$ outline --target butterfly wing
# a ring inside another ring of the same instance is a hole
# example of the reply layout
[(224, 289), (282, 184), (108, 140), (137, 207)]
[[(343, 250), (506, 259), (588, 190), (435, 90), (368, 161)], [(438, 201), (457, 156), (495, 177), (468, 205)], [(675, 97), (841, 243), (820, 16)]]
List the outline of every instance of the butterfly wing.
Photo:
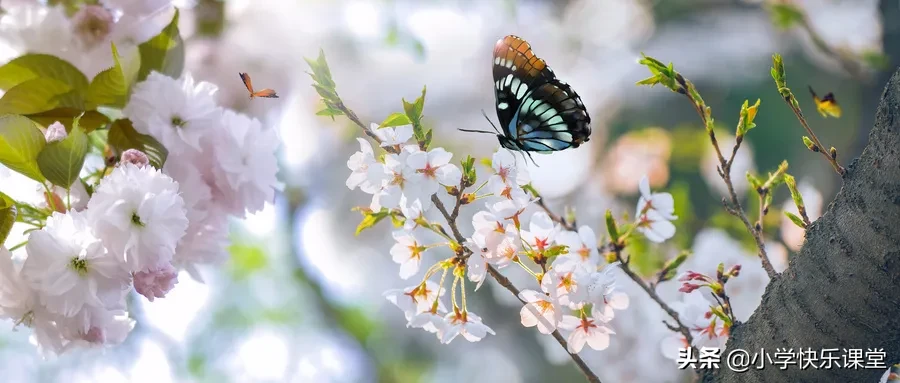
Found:
[(516, 36), (509, 35), (496, 42), (493, 54), (493, 74), (496, 111), (502, 127), (507, 136), (514, 136), (515, 132), (510, 124), (526, 93), (538, 83), (546, 81), (555, 77), (551, 69), (547, 66), (545, 61), (534, 54), (530, 45), (524, 40)]
[(240, 76), (242, 81), (247, 89), (251, 94), (251, 96), (254, 92), (253, 91), (252, 83), (250, 77), (247, 73), (239, 73)]
[(279, 98), (276, 93), (273, 89), (266, 88), (254, 93), (253, 94), (254, 97), (273, 98)]
[(523, 150), (539, 152), (550, 152), (579, 147), (583, 143), (589, 141), (591, 132), (590, 118), (580, 97), (568, 84), (557, 79), (552, 79), (539, 85), (531, 92), (524, 96), (521, 105), (514, 118), (515, 128), (515, 139)]

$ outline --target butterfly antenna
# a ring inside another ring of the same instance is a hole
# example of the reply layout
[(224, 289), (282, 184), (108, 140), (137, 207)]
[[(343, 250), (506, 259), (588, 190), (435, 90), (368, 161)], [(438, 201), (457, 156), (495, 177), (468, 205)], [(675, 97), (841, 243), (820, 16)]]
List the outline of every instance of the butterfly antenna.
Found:
[(482, 114), (491, 125), (497, 134), (501, 134), (500, 130), (496, 127), (487, 115), (484, 109), (482, 109)]
[(809, 91), (813, 98), (817, 98), (817, 96), (812, 87), (810, 86), (808, 86)]
[(494, 135), (495, 133), (493, 132), (481, 130), (475, 130), (458, 128), (459, 131), (467, 132), (484, 133)]

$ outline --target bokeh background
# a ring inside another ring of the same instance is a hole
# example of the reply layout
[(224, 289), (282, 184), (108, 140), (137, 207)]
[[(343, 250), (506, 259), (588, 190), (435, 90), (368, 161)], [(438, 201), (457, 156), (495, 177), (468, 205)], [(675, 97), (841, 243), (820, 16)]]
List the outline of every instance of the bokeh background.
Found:
[[(406, 287), (389, 255), (391, 226), (386, 223), (354, 236), (360, 215), (351, 208), (368, 204), (368, 195), (346, 188), (347, 158), (358, 149), (359, 131), (345, 119), (315, 116), (321, 105), (312, 87), (304, 57), (314, 58), (323, 48), (342, 99), (366, 122), (378, 122), (426, 89), (425, 124), (434, 130), (434, 144), (453, 152), (457, 162), (467, 154), (486, 158), (498, 146), (494, 137), (457, 132), (457, 128), (486, 129), (482, 108), (495, 120), (490, 66), (493, 43), (506, 34), (520, 35), (583, 99), (594, 121), (591, 142), (579, 149), (534, 158), (541, 167), (529, 167), (534, 184), (556, 211), (573, 206), (581, 223), (604, 234), (603, 213), (633, 214), (639, 177), (647, 173), (655, 190), (664, 189), (676, 196), (677, 237), (663, 245), (638, 243), (628, 250), (646, 275), (683, 249), (694, 253), (683, 268), (710, 272), (718, 262), (745, 265), (731, 289), (738, 319), (746, 319), (758, 304), (768, 278), (759, 266), (751, 237), (718, 203), (725, 191), (699, 118), (684, 98), (663, 88), (638, 87), (633, 84), (649, 74), (636, 62), (642, 52), (669, 63), (696, 84), (721, 128), (720, 141), (728, 147), (742, 102), (762, 99), (756, 128), (748, 134), (733, 172), (740, 194), (750, 196), (743, 173), (773, 171), (782, 160), (788, 160), (814, 219), (837, 193), (838, 180), (826, 162), (803, 147), (801, 126), (779, 96), (769, 73), (772, 53), (784, 54), (789, 83), (822, 142), (835, 146), (844, 165), (863, 150), (883, 86), (900, 59), (900, 1), (808, 0), (796, 2), (809, 18), (807, 27), (780, 28), (763, 1), (709, 0), (521, 0), (226, 0), (197, 0), (182, 3), (181, 29), (187, 44), (187, 72), (219, 86), (218, 101), (279, 128), (284, 141), (281, 174), (288, 187), (273, 206), (243, 222), (234, 222), (230, 259), (221, 267), (203, 269), (203, 283), (184, 274), (168, 297), (151, 303), (139, 296), (130, 302), (138, 326), (123, 345), (109, 350), (72, 353), (47, 362), (38, 357), (25, 332), (0, 325), (0, 376), (7, 382), (511, 382), (582, 381), (582, 377), (558, 343), (519, 324), (519, 302), (492, 281), (468, 299), (471, 307), (498, 333), (474, 344), (460, 339), (446, 346), (424, 331), (406, 328), (402, 313), (381, 296), (386, 289)], [(631, 307), (616, 314), (611, 347), (601, 352), (585, 351), (582, 356), (604, 382), (680, 382), (690, 378), (661, 353), (665, 314), (622, 274), (620, 287), (631, 295)], [(42, 10), (6, 14), (0, 20), (3, 62), (26, 51), (57, 53), (51, 37), (66, 32)], [(783, 218), (782, 208), (790, 209), (790, 196), (782, 187), (765, 224), (768, 250), (780, 270), (803, 242), (803, 233)], [(811, 85), (821, 94), (833, 92), (844, 111), (840, 119), (819, 117), (805, 87)], [(250, 72), (257, 87), (274, 87), (282, 98), (249, 100), (237, 72)], [(660, 293), (669, 300), (678, 300), (677, 282), (661, 284)], [(519, 269), (505, 271), (521, 287), (534, 286)], [(471, 230), (472, 206), (462, 213), (463, 230)], [(2, 0), (0, 8), (30, 1)], [(748, 210), (755, 211), (756, 198), (746, 198)]]

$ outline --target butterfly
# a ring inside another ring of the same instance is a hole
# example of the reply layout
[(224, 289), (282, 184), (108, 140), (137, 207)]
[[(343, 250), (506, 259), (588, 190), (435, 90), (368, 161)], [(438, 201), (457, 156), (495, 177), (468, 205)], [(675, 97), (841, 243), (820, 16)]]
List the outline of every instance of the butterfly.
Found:
[(246, 73), (239, 73), (240, 76), (244, 84), (250, 93), (250, 99), (255, 97), (272, 98), (279, 98), (274, 90), (269, 88), (263, 89), (259, 91), (254, 92), (250, 76)]
[(820, 99), (809, 85), (809, 90), (811, 94), (816, 105), (817, 111), (824, 117), (832, 116), (838, 119), (841, 115), (841, 107), (837, 103), (834, 97), (833, 93), (827, 93), (824, 97)]
[(534, 54), (529, 43), (517, 36), (508, 35), (496, 42), (493, 53), (493, 74), (496, 111), (502, 131), (491, 123), (495, 132), (459, 129), (468, 132), (496, 134), (502, 147), (527, 154), (531, 159), (531, 152), (548, 153), (578, 147), (589, 140), (591, 132), (590, 118), (580, 97), (569, 85), (559, 79), (545, 61)]

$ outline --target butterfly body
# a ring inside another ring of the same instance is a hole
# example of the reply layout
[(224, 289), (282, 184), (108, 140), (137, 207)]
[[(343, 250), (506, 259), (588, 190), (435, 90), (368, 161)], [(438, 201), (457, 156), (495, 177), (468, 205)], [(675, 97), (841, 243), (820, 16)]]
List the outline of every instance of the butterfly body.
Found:
[(589, 116), (581, 99), (569, 85), (558, 79), (546, 62), (535, 55), (526, 41), (510, 34), (497, 42), (493, 54), (493, 73), (496, 109), (501, 129), (497, 136), (501, 146), (507, 149), (525, 152), (550, 153), (571, 148), (576, 148), (590, 139), (591, 129)]
[(249, 98), (252, 99), (256, 97), (269, 98), (279, 98), (275, 91), (272, 89), (267, 88), (258, 91), (254, 91), (251, 80), (250, 76), (246, 73), (239, 73), (242, 81), (250, 94)]

